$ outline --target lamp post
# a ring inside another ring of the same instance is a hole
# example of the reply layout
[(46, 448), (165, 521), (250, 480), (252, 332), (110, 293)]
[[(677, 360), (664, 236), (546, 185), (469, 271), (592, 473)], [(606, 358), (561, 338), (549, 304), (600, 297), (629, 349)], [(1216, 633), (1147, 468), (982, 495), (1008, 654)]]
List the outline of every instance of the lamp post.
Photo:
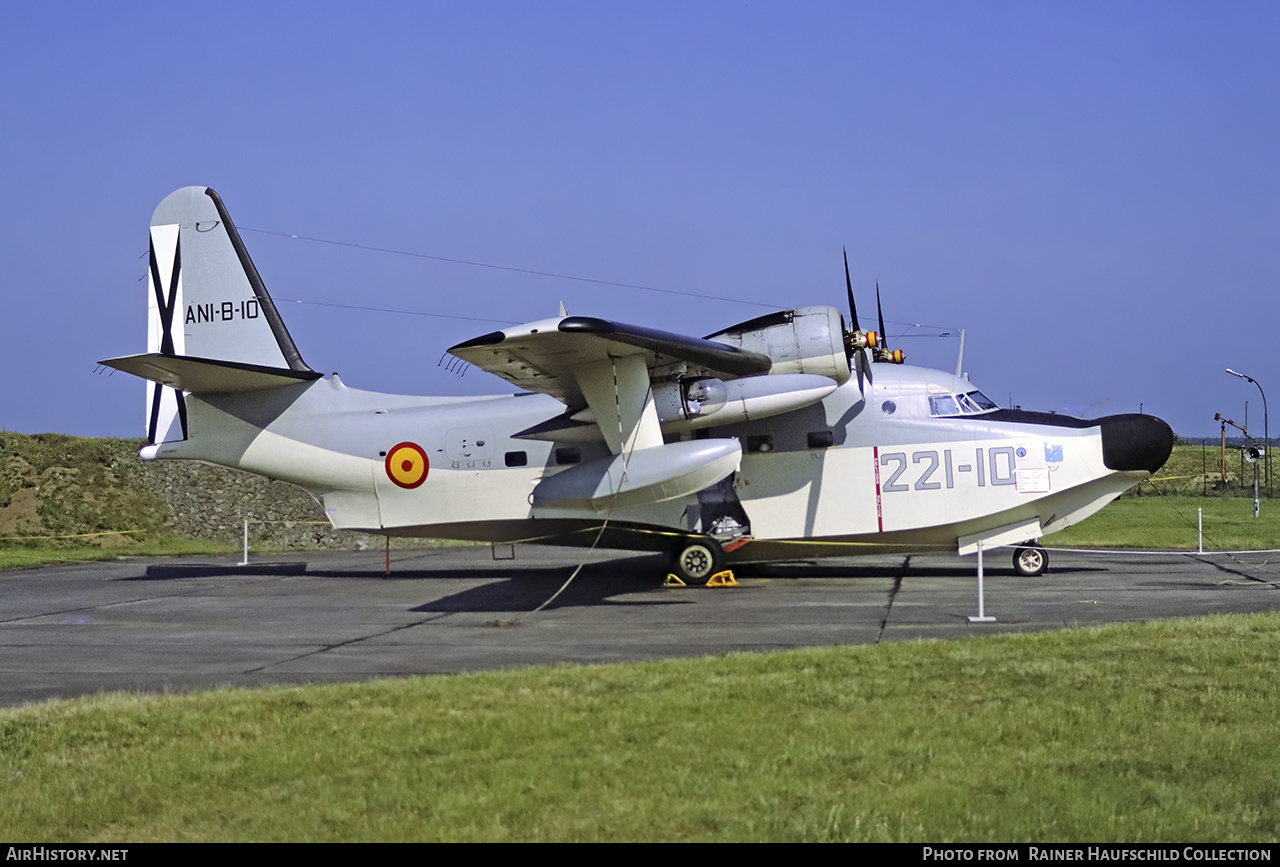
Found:
[(1264, 403), (1264, 456), (1263, 456), (1268, 496), (1272, 497), (1272, 487), (1270, 465), (1271, 461), (1268, 424), (1267, 405), (1265, 394), (1260, 384), (1252, 377), (1228, 368), (1227, 373), (1240, 378), (1244, 378), (1258, 387)]

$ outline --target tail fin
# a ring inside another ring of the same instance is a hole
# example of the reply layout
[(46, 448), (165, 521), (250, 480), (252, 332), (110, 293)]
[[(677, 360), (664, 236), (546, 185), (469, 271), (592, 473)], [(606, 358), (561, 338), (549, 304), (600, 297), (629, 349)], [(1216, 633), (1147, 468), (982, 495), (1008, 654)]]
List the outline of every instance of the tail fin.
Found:
[(157, 443), (187, 438), (185, 392), (210, 393), (250, 391), (319, 378), (319, 374), (306, 365), (288, 332), (219, 195), (210, 188), (195, 186), (174, 191), (159, 204), (151, 220), (148, 292), (148, 354), (108, 360), (102, 363), (151, 380), (147, 400), (148, 442)]

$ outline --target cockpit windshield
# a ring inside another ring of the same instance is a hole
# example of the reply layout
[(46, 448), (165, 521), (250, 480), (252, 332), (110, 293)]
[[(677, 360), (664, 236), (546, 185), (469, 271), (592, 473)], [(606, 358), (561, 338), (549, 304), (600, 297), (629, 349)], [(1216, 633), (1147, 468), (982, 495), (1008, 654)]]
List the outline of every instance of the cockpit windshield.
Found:
[(974, 415), (994, 410), (999, 407), (980, 391), (976, 390), (956, 395), (931, 395), (929, 399), (931, 416), (940, 416)]

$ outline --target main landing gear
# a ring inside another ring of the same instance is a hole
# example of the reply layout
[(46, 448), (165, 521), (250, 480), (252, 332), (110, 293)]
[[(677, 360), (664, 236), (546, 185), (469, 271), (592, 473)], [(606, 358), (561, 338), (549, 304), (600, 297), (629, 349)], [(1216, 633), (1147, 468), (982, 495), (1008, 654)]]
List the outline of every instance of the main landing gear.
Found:
[(724, 550), (717, 541), (709, 537), (683, 539), (674, 550), (671, 562), (671, 570), (679, 579), (687, 584), (706, 584), (709, 579), (724, 569)]
[(1048, 563), (1047, 551), (1035, 541), (1029, 541), (1015, 548), (1013, 555), (1013, 564), (1016, 574), (1022, 577), (1038, 577), (1046, 571)]

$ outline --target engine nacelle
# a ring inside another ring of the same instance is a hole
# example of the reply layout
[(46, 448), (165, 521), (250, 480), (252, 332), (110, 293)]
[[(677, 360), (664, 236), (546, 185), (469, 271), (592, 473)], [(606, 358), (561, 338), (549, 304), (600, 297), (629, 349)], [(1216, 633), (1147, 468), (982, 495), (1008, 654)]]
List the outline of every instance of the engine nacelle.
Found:
[[(838, 385), (831, 377), (812, 374), (763, 374), (726, 381), (705, 377), (652, 383), (652, 399), (663, 434), (716, 426), (722, 426), (787, 413), (819, 402), (835, 391)], [(597, 442), (601, 437), (594, 412), (588, 407), (569, 415), (563, 415), (521, 432), (518, 436), (548, 441)]]
[(769, 356), (774, 362), (769, 374), (813, 374), (829, 377), (841, 384), (850, 378), (850, 369), (844, 343), (843, 319), (838, 309), (827, 306), (811, 306), (766, 315), (734, 326), (712, 335), (708, 339)]

